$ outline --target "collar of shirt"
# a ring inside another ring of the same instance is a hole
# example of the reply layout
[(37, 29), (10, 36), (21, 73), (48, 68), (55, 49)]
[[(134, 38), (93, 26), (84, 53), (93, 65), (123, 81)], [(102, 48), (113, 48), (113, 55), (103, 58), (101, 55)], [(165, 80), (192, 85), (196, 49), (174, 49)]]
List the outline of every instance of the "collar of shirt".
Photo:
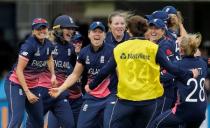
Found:
[(46, 40), (45, 38), (43, 43), (39, 41), (37, 37), (36, 36), (32, 36), (38, 44), (43, 45), (45, 44)]
[(128, 39), (129, 39), (129, 37), (128, 33), (124, 32), (123, 39), (122, 37), (121, 41), (117, 41), (111, 32), (110, 31), (111, 35), (111, 41), (115, 44), (119, 44), (123, 42)]
[(95, 51), (92, 45), (91, 43), (90, 46), (91, 52), (95, 53), (100, 52), (103, 48), (105, 44), (105, 42), (103, 42), (103, 43), (99, 48), (97, 51)]
[(182, 58), (196, 58), (192, 55), (183, 55)]
[(159, 44), (166, 39), (163, 37), (162, 37), (155, 43)]
[(137, 39), (146, 40), (145, 37), (131, 37), (128, 39), (132, 40)]

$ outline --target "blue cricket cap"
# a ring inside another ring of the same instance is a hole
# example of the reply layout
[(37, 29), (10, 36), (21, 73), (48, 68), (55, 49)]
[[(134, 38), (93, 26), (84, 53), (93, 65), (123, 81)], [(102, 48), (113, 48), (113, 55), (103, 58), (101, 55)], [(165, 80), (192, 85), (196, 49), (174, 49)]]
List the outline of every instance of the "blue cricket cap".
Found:
[(161, 10), (167, 12), (169, 14), (177, 14), (177, 11), (175, 7), (171, 6), (166, 6)]
[(76, 32), (74, 36), (72, 38), (73, 42), (74, 41), (82, 40), (83, 39), (82, 35), (78, 32)]
[(105, 27), (102, 22), (98, 21), (94, 21), (96, 22), (92, 22), (89, 27), (89, 30), (96, 30), (94, 29), (98, 28), (105, 32)]
[(49, 27), (49, 25), (46, 19), (42, 18), (35, 18), (32, 22), (32, 30), (41, 28), (42, 27)]
[(150, 15), (145, 15), (145, 16), (148, 20), (149, 21), (153, 19), (160, 19), (164, 21), (164, 22), (168, 22), (167, 21), (169, 18), (168, 13), (164, 11), (158, 10), (159, 11), (155, 11)]
[(155, 27), (160, 28), (166, 30), (167, 30), (167, 27), (163, 20), (159, 19), (154, 19), (150, 21), (149, 22), (149, 26), (157, 26)]

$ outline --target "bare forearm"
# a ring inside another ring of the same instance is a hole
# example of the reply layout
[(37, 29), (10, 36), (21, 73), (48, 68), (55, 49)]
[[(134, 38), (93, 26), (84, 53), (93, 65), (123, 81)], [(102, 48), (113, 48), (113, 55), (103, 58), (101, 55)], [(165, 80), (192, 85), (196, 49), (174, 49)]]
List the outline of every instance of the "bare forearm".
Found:
[(180, 36), (182, 37), (187, 35), (187, 32), (182, 23), (179, 24), (180, 32)]
[(70, 75), (69, 75), (67, 79), (65, 81), (59, 88), (60, 88), (62, 92), (66, 90), (66, 89), (71, 87), (71, 86), (75, 84), (80, 77), (80, 76), (72, 74)]
[(54, 66), (54, 62), (52, 56), (49, 58), (47, 65), (48, 63), (48, 68), (51, 73), (51, 75), (55, 75)]
[(77, 62), (75, 66), (74, 70), (71, 75), (68, 76), (68, 77), (63, 84), (59, 87), (61, 91), (62, 92), (76, 83), (76, 82), (80, 77), (84, 69), (84, 67), (81, 63)]
[(16, 73), (21, 86), (25, 92), (29, 91), (27, 84), (25, 80), (25, 78), (23, 72), (24, 71), (17, 70)]

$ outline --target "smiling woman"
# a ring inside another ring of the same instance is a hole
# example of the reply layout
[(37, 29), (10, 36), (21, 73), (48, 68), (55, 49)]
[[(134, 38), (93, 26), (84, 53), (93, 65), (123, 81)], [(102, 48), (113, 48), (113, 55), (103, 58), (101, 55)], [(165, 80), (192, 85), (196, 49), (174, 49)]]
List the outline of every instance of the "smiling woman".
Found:
[(132, 15), (131, 12), (119, 11), (115, 11), (113, 12), (109, 15), (108, 20), (109, 31), (106, 36), (106, 42), (110, 44), (115, 46), (119, 44), (128, 39), (129, 39), (129, 36), (127, 32), (126, 31), (126, 19)]
[(48, 23), (45, 19), (41, 18), (35, 18), (32, 23), (32, 35), (28, 37), (25, 41), (21, 46), (19, 53), (18, 61), (16, 63), (13, 69), (6, 79), (5, 84), (5, 90), (7, 98), (9, 105), (9, 119), (8, 128), (20, 127), (21, 123), (22, 123), (25, 110), (26, 108), (28, 115), (29, 120), (30, 118), (30, 123), (35, 127), (43, 127), (44, 123), (43, 117), (42, 102), (42, 97), (39, 96), (43, 95), (42, 90), (48, 90), (47, 86), (41, 83), (41, 87), (39, 82), (43, 76), (44, 72), (49, 70), (51, 75), (51, 84), (55, 84), (56, 80), (54, 73), (54, 67), (52, 58), (51, 54), (52, 48), (51, 42), (45, 38), (48, 36)]
[(34, 34), (37, 38), (38, 39), (39, 39), (42, 43), (47, 36), (48, 32), (48, 28), (46, 27), (41, 27), (38, 29), (33, 30), (33, 36)]
[[(100, 21), (96, 21), (92, 23), (91, 23), (89, 27), (89, 31), (88, 36), (91, 42), (88, 46), (84, 47), (80, 52), (77, 62), (71, 75), (69, 75), (65, 82), (59, 87), (50, 89), (50, 95), (54, 97), (58, 97), (62, 92), (73, 85), (80, 77), (82, 73), (87, 73), (87, 84), (97, 75), (99, 70), (107, 63), (108, 63), (109, 57), (111, 56), (113, 48), (111, 45), (104, 43), (105, 35), (105, 27)], [(103, 127), (107, 128), (109, 124), (109, 120), (111, 117), (112, 107), (113, 109), (115, 102), (116, 98), (115, 100), (116, 83), (114, 82), (109, 82), (114, 79), (115, 79), (114, 75), (110, 75), (107, 79), (100, 84), (99, 83), (99, 88), (98, 88), (94, 90), (90, 93), (85, 93), (83, 100), (84, 99), (85, 99), (83, 103), (82, 108), (80, 111), (78, 121), (77, 128), (99, 128), (100, 120), (100, 119), (104, 119), (103, 123)], [(105, 114), (100, 114), (102, 112)]]
[(62, 42), (64, 43), (66, 42), (70, 42), (72, 37), (75, 33), (75, 30), (79, 27), (75, 24), (74, 20), (69, 16), (67, 15), (60, 15), (62, 16), (58, 16), (54, 21), (53, 26), (53, 32), (54, 36)]
[(105, 29), (104, 25), (100, 22), (94, 22), (90, 25), (89, 30), (88, 36), (91, 42), (91, 45), (94, 50), (94, 51), (98, 51), (98, 50), (102, 45), (104, 41), (105, 37)]
[(42, 18), (37, 18), (33, 20), (32, 27), (32, 35), (34, 35), (39, 41), (43, 43), (48, 34), (48, 28), (49, 26), (46, 20)]
[(48, 33), (48, 28), (44, 27), (42, 28), (33, 30), (33, 33), (32, 33), (39, 41), (43, 43), (45, 38), (47, 37)]
[[(76, 62), (76, 58), (77, 58), (72, 41), (72, 37), (74, 36), (76, 28), (78, 27), (75, 23), (72, 17), (71, 17), (67, 15), (61, 15), (57, 17), (56, 17), (53, 23), (53, 29), (50, 38), (52, 42), (53, 46), (53, 50), (52, 55), (54, 61), (55, 69), (55, 73), (57, 80), (57, 82), (55, 86), (51, 86), (51, 82), (46, 82), (44, 78), (42, 83), (46, 83), (51, 87), (57, 87), (61, 85), (65, 80), (67, 76), (71, 73)], [(71, 99), (67, 99), (66, 97), (68, 93), (63, 93), (62, 96), (56, 99), (49, 96), (47, 92), (48, 97), (44, 99), (46, 100), (44, 101), (51, 101), (49, 102), (45, 102), (44, 107), (45, 113), (50, 112), (48, 116), (48, 127), (53, 128), (62, 127), (69, 128), (74, 128), (76, 123), (76, 119), (74, 119), (75, 115), (73, 115), (74, 110), (70, 108), (70, 102), (66, 102)], [(75, 93), (80, 97), (81, 97), (81, 90), (76, 87), (75, 88), (79, 90)], [(50, 80), (50, 74), (48, 71), (45, 78)], [(78, 103), (76, 100), (74, 101)], [(56, 107), (59, 106), (61, 107)]]

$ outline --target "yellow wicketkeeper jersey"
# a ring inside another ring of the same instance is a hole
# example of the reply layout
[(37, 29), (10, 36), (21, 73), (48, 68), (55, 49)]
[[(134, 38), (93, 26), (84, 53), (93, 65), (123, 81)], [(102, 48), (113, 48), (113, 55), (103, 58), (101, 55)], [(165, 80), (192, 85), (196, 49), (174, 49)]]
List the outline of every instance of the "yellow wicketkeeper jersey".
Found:
[(158, 45), (152, 42), (147, 40), (133, 39), (120, 44), (115, 48), (114, 49), (114, 57), (116, 61), (117, 65), (118, 75), (118, 88), (117, 95), (119, 98), (134, 101), (140, 101), (154, 99), (163, 95), (163, 91), (164, 91), (162, 86), (160, 83), (160, 67), (156, 62), (156, 56), (158, 48)]

